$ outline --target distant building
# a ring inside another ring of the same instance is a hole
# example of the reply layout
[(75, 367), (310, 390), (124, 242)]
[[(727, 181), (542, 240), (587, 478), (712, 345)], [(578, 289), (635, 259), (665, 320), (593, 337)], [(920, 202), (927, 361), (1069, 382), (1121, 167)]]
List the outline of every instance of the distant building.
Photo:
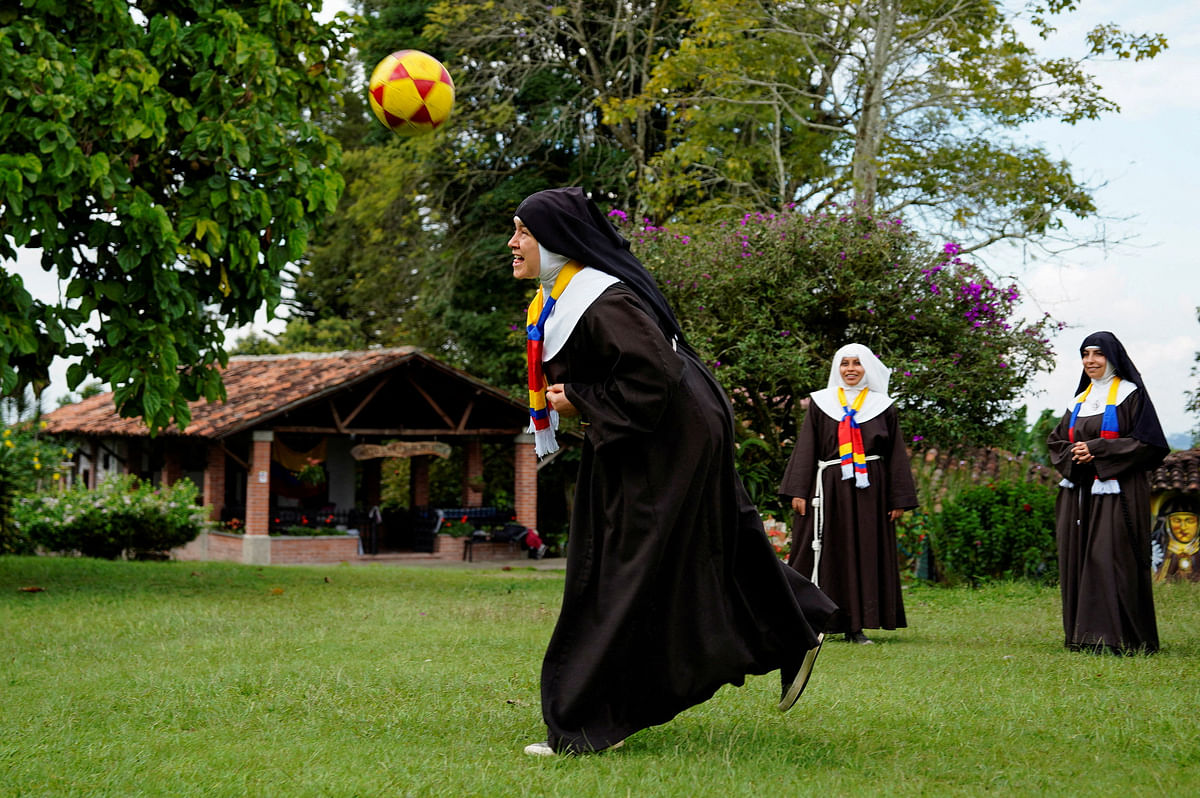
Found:
[[(199, 487), (214, 520), (230, 522), (244, 532), (215, 543), (211, 558), (260, 563), (281, 561), (282, 549), (267, 537), (272, 530), (316, 515), (352, 526), (379, 519), (381, 464), (386, 457), (411, 457), (411, 507), (422, 508), (429, 504), (429, 458), (448, 455), (451, 446), (464, 449), (461, 508), (479, 508), (482, 502), (483, 443), (512, 445), (514, 470), (512, 519), (528, 527), (537, 528), (537, 467), (526, 407), (495, 388), (416, 349), (407, 347), (344, 352), (232, 357), (223, 374), (226, 402), (191, 402), (192, 420), (184, 430), (170, 428), (151, 437), (140, 418), (122, 418), (116, 413), (110, 393), (59, 408), (45, 417), (48, 433), (75, 438), (79, 444), (72, 477), (93, 488), (108, 473), (129, 473), (165, 485), (187, 476)], [(345, 559), (340, 549), (323, 557), (304, 556), (305, 561)]]

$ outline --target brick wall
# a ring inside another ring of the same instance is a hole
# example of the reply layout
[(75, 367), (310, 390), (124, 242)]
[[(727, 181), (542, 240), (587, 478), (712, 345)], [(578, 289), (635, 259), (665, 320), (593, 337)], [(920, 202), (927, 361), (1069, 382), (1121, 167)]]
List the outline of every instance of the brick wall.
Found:
[(265, 535), (269, 533), (270, 517), (270, 460), (273, 435), (272, 431), (253, 431), (250, 469), (248, 475), (245, 528), (247, 534), (258, 534)]
[(423, 507), (428, 506), (430, 493), (429, 472), (430, 455), (419, 455), (410, 458), (410, 499), (412, 507)]
[(179, 453), (173, 450), (169, 449), (164, 452), (164, 457), (162, 469), (160, 473), (160, 480), (163, 485), (168, 486), (173, 485), (182, 477), (183, 471)]
[(483, 461), (482, 444), (479, 439), (473, 438), (466, 441), (465, 450), (462, 499), (464, 507), (480, 507), (483, 503), (483, 488), (482, 484), (483, 472)]
[(203, 479), (203, 504), (210, 508), (210, 519), (216, 521), (220, 520), (225, 497), (225, 455), (224, 448), (219, 444), (209, 444), (207, 456), (207, 463)]
[(516, 437), (514, 447), (514, 509), (517, 522), (529, 528), (537, 529), (537, 460), (534, 449), (533, 435), (523, 434)]
[(242, 562), (242, 536), (215, 532), (210, 532), (207, 536), (207, 559), (213, 561), (221, 561)]
[(304, 564), (333, 563), (345, 560), (355, 560), (358, 556), (359, 538), (348, 536), (330, 536), (326, 537), (272, 537), (270, 558), (271, 564)]

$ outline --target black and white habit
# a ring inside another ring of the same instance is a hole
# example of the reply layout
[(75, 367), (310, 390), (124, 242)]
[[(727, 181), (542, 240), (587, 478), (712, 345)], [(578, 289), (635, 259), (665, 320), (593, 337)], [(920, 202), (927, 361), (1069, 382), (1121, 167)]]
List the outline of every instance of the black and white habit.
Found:
[(544, 190), (527, 198), (515, 213), (542, 248), (585, 267), (564, 290), (546, 325), (544, 369), (548, 384), (563, 383), (566, 397), (580, 413), (585, 435), (569, 534), (564, 594), (560, 614), (544, 658), (541, 677), (542, 710), (554, 752), (588, 752), (613, 746), (638, 730), (666, 722), (684, 710), (709, 699), (724, 684), (742, 685), (746, 675), (782, 670), (785, 684), (811, 650), (836, 605), (775, 556), (757, 512), (735, 471), (732, 407), (718, 383), (683, 339), (677, 320), (651, 275), (629, 250), (629, 245), (581, 189)]
[[(1170, 451), (1155, 410), (1138, 371), (1117, 338), (1109, 331), (1088, 335), (1079, 351), (1097, 347), (1108, 360), (1108, 373), (1094, 382), (1084, 371), (1074, 398), (1048, 439), (1051, 462), (1063, 477), (1056, 505), (1056, 524), (1065, 644), (1069, 649), (1120, 653), (1155, 652), (1159, 646), (1152, 591), (1150, 488), (1148, 475)], [(1117, 426), (1115, 437), (1102, 437), (1102, 422), (1113, 377), (1121, 379), (1114, 398)], [(1077, 464), (1072, 457), (1071, 423), (1077, 403), (1080, 407), (1074, 428), (1074, 441), (1085, 441), (1094, 460)]]

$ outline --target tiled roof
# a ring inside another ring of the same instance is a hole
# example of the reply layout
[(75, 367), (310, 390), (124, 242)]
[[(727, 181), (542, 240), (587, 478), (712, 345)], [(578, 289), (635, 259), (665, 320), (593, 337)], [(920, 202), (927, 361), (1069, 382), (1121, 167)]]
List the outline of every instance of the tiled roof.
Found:
[(1151, 475), (1151, 491), (1180, 491), (1200, 493), (1200, 449), (1171, 452)]
[[(159, 434), (191, 436), (208, 439), (221, 438), (260, 424), (270, 419), (343, 390), (403, 364), (415, 361), (457, 381), (469, 383), (472, 389), (519, 408), (508, 396), (464, 372), (449, 367), (411, 347), (358, 351), (231, 357), (223, 375), (227, 398), (226, 402), (209, 403), (203, 400), (191, 402), (192, 420), (183, 433), (173, 426)], [(89, 436), (146, 436), (149, 432), (140, 418), (123, 418), (117, 415), (110, 392), (56, 410), (45, 417), (48, 432)]]

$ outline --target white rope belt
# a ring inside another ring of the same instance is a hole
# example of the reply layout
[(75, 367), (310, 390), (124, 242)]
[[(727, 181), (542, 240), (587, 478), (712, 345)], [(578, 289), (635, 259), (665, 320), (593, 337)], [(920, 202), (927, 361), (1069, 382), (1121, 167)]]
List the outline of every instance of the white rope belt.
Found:
[[(814, 518), (812, 548), (814, 552), (814, 563), (811, 581), (819, 587), (818, 573), (821, 556), (824, 526), (824, 502), (823, 473), (826, 468), (835, 465), (840, 465), (841, 458), (824, 461), (818, 461), (815, 492), (811, 502)], [(865, 457), (865, 461), (880, 460), (880, 455), (869, 455)]]

